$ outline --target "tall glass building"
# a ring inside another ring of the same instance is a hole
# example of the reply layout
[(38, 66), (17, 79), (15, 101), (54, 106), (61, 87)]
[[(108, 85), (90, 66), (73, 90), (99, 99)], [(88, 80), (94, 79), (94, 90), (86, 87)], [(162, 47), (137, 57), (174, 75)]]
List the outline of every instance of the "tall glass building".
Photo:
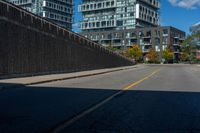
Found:
[(105, 31), (114, 30), (131, 29), (148, 27), (157, 26), (159, 25), (159, 12), (160, 4), (159, 0), (82, 0), (82, 4), (78, 7), (79, 11), (81, 12), (83, 16), (83, 20), (81, 23), (81, 28), (83, 32)]
[(190, 31), (193, 33), (200, 32), (200, 22), (199, 22), (195, 24), (190, 27)]
[(162, 62), (162, 54), (164, 50), (168, 47), (174, 52), (174, 61), (178, 61), (180, 59), (180, 55), (181, 51), (180, 46), (181, 42), (185, 39), (185, 32), (182, 31), (174, 27), (168, 26), (160, 26), (160, 0), (82, 0), (82, 2), (77, 9), (82, 13), (83, 19), (81, 25), (82, 35), (106, 47), (108, 46), (112, 46), (116, 48), (120, 51), (125, 49), (134, 45), (139, 45), (142, 50), (144, 58), (152, 47), (159, 54), (159, 58)]
[(72, 29), (72, 24), (73, 18), (72, 20), (73, 14), (73, 0), (6, 0), (13, 3), (33, 13), (48, 19), (53, 22), (61, 26), (70, 30)]

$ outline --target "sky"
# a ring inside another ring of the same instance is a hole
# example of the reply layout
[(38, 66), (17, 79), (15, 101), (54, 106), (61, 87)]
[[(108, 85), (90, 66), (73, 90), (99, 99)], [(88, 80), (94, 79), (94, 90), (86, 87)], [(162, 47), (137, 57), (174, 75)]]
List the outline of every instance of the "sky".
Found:
[[(190, 34), (189, 29), (190, 26), (198, 22), (200, 22), (200, 0), (159, 0), (161, 1), (160, 16), (160, 22), (161, 26), (171, 26), (175, 27), (184, 31), (188, 34)], [(79, 32), (80, 30), (78, 27), (79, 24), (82, 19), (81, 15), (78, 11), (78, 6), (81, 2), (81, 0), (74, 0), (75, 6), (75, 11), (73, 29), (75, 32)]]

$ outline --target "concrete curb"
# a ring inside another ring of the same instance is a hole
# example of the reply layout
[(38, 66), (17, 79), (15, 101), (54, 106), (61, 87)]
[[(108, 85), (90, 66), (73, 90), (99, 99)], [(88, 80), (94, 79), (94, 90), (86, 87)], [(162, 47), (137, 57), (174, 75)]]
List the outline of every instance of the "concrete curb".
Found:
[(70, 77), (62, 78), (55, 79), (42, 81), (30, 83), (24, 84), (25, 85), (33, 85), (38, 84), (51, 82), (56, 81), (60, 81), (70, 79), (78, 78), (91, 76), (104, 74), (118, 71), (132, 69), (137, 67), (133, 67), (131, 68), (127, 68), (121, 69), (113, 70), (102, 72), (94, 73), (90, 74), (78, 75)]
[[(58, 76), (58, 78), (51, 78), (43, 80), (37, 81), (30, 81), (29, 83), (25, 83), (21, 82), (21, 84), (18, 80), (18, 82), (14, 82), (18, 79), (19, 79), (21, 78), (16, 78), (15, 81), (10, 81), (13, 79), (8, 79), (0, 80), (0, 84), (5, 82), (2, 81), (6, 81), (5, 83), (6, 85), (2, 85), (2, 87), (0, 86), (1, 88), (8, 87), (15, 87), (20, 85), (18, 84), (25, 85), (34, 85), (38, 84), (51, 82), (56, 81), (60, 81), (70, 79), (85, 77), (91, 76), (104, 74), (118, 71), (126, 70), (136, 68), (139, 66), (137, 65), (133, 66), (129, 66), (117, 68), (111, 68), (107, 70), (107, 68), (104, 72), (103, 70), (99, 72), (97, 69), (97, 72), (92, 72), (96, 70), (92, 70), (91, 72), (86, 72), (86, 74), (80, 74), (69, 76), (70, 74), (70, 72), (68, 76), (66, 72), (66, 76), (59, 77), (59, 73)], [(45, 76), (49, 76), (47, 75), (42, 75)], [(34, 77), (34, 78), (38, 78), (36, 77), (38, 76)], [(9, 84), (10, 84), (12, 85), (7, 85)], [(29, 78), (31, 77), (26, 77)], [(25, 77), (24, 79), (26, 79)]]

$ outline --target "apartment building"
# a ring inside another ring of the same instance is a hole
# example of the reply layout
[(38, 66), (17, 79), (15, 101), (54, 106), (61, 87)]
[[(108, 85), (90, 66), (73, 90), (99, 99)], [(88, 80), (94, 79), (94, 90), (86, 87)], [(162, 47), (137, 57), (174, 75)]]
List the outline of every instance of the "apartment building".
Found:
[(72, 29), (72, 24), (73, 18), (72, 20), (73, 14), (73, 0), (6, 0), (21, 7), (33, 13), (48, 19), (53, 22), (61, 26), (70, 30)]
[(159, 27), (139, 28), (134, 29), (118, 30), (107, 31), (95, 32), (86, 32), (80, 33), (84, 36), (104, 46), (108, 46), (111, 45), (117, 48), (121, 49), (129, 47), (136, 44), (140, 45), (141, 48), (144, 54), (144, 56), (149, 52), (150, 48), (155, 48), (156, 52), (158, 52), (160, 57), (160, 61), (162, 58), (162, 52), (168, 47), (170, 47), (174, 53), (174, 60), (177, 61), (179, 60), (181, 52), (180, 44), (185, 38), (185, 32), (182, 31), (176, 28), (168, 26), (160, 27), (159, 25)]
[(81, 23), (81, 30), (84, 32), (94, 32), (114, 30), (130, 29), (148, 27), (158, 26), (159, 24), (159, 14), (160, 4), (159, 0), (82, 0), (82, 4), (78, 7), (79, 11), (83, 14), (83, 19)]
[[(194, 48), (195, 46), (196, 50), (194, 50), (195, 55), (196, 53), (196, 58), (200, 60), (200, 37), (198, 36), (194, 36), (193, 39), (193, 41), (195, 45)], [(199, 22), (195, 24), (190, 27), (190, 32), (191, 30), (192, 34), (200, 34), (200, 22)]]
[(200, 22), (199, 22), (195, 24), (190, 27), (190, 31), (193, 33), (200, 32)]

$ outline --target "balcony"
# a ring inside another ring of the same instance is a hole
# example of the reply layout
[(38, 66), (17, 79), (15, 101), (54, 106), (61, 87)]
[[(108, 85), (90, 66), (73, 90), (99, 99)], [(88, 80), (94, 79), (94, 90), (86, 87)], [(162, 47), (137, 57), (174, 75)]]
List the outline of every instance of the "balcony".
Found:
[(155, 0), (155, 2), (152, 0), (152, 2), (151, 2), (148, 0), (140, 0), (146, 3), (154, 8), (158, 8), (156, 9), (160, 8), (160, 4), (158, 0)]
[(150, 36), (144, 36), (141, 38), (146, 39), (150, 39), (152, 37)]
[(144, 53), (148, 53), (149, 51), (149, 49), (143, 49), (142, 52)]
[(112, 40), (121, 40), (121, 37), (113, 37)]
[(128, 37), (131, 39), (137, 39), (137, 36), (130, 36), (132, 37)]
[(107, 38), (104, 38), (100, 40), (104, 41), (111, 41), (111, 39)]
[(91, 38), (91, 40), (95, 41), (99, 41), (99, 39), (95, 38)]
[(108, 47), (110, 45), (106, 43), (99, 43), (105, 47)]
[(146, 46), (151, 46), (153, 44), (145, 42), (142, 44)]
[(132, 39), (131, 38), (130, 43), (135, 44), (137, 44), (137, 39)]
[(180, 47), (180, 44), (176, 43), (174, 43), (173, 46), (177, 46)]
[(122, 46), (122, 44), (120, 43), (113, 43), (113, 46)]
[(174, 39), (179, 39), (179, 37), (177, 36), (175, 36)]
[(163, 37), (168, 37), (170, 35), (166, 34), (163, 34)]
[(101, 40), (101, 42), (100, 40), (101, 44), (111, 44), (111, 40)]
[(81, 22), (81, 29), (83, 30), (98, 29), (108, 28), (112, 28), (116, 27), (116, 20), (111, 20), (107, 21), (95, 21)]
[(151, 36), (146, 36), (144, 37), (143, 38), (143, 43), (149, 45), (147, 44), (151, 44), (152, 40), (151, 42)]
[(181, 52), (179, 51), (181, 50), (178, 49), (174, 50), (175, 55), (176, 54), (179, 54)]
[(107, 9), (112, 8), (116, 8), (116, 0), (106, 0), (108, 1), (96, 2), (84, 3), (78, 7), (79, 12), (86, 12), (98, 10)]

